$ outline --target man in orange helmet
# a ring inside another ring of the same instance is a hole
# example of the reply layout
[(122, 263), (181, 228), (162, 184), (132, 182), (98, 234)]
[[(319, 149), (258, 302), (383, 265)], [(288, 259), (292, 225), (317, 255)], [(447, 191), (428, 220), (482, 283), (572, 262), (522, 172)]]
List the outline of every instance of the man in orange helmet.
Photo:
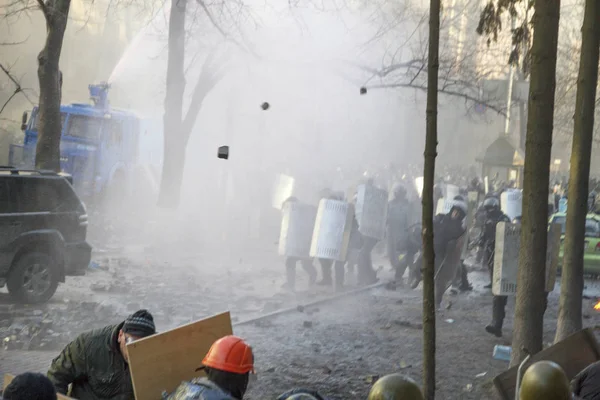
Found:
[(218, 340), (213, 344), (204, 358), (201, 366), (197, 371), (203, 370), (207, 377), (195, 378), (188, 382), (184, 382), (171, 394), (163, 398), (167, 400), (242, 400), (247, 388), (251, 373), (254, 373), (253, 363), (254, 359), (252, 349), (244, 340), (236, 336), (230, 335)]

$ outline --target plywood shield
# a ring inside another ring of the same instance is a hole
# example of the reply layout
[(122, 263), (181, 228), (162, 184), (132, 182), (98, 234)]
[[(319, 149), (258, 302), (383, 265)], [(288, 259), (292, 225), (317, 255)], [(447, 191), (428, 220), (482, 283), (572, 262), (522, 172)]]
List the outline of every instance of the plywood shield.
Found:
[(347, 255), (348, 247), (354, 214), (354, 209), (352, 205), (344, 201), (333, 200), (329, 199), (321, 199), (319, 206), (312, 238), (310, 256), (316, 258), (330, 259), (336, 261), (345, 261)]
[(156, 400), (162, 398), (162, 391), (172, 392), (181, 382), (201, 375), (197, 370), (201, 365), (203, 359), (210, 347), (217, 339), (232, 334), (232, 327), (229, 311), (218, 315), (195, 322), (128, 344), (129, 361), (136, 400)]
[(317, 211), (317, 208), (311, 205), (294, 202), (289, 202), (284, 205), (282, 216), (282, 221), (279, 244), (279, 254), (287, 257), (310, 258), (310, 249)]
[(379, 240), (383, 239), (385, 235), (387, 215), (388, 199), (389, 195), (387, 191), (368, 184), (358, 185), (356, 205), (356, 217), (359, 227), (359, 232), (365, 236)]

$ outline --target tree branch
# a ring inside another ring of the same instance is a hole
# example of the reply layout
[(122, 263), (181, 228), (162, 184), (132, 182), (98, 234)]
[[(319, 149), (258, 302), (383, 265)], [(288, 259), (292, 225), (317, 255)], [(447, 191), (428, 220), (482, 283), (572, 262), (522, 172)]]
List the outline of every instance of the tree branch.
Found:
[(37, 0), (38, 5), (40, 8), (44, 16), (47, 23), (50, 23), (50, 13), (46, 5), (43, 1), (44, 0)]
[[(500, 115), (505, 117), (506, 112), (498, 107), (488, 103), (484, 102), (477, 98), (468, 94), (457, 91), (442, 88), (438, 90), (438, 92), (444, 94), (455, 97), (463, 98), (463, 99), (471, 101), (475, 103), (481, 104), (494, 111)], [(379, 89), (402, 88), (411, 88), (416, 89), (427, 92), (427, 87), (416, 84), (412, 83), (403, 83), (385, 84), (369, 86), (368, 85), (367, 89)]]
[(15, 85), (15, 89), (14, 91), (6, 102), (5, 102), (0, 110), (0, 115), (5, 108), (8, 104), (14, 97), (17, 93), (22, 93), (25, 98), (32, 104), (34, 103), (29, 99), (29, 98), (20, 84), (17, 80), (10, 72), (8, 68), (6, 67), (1, 63), (0, 64), (0, 68), (9, 79)]

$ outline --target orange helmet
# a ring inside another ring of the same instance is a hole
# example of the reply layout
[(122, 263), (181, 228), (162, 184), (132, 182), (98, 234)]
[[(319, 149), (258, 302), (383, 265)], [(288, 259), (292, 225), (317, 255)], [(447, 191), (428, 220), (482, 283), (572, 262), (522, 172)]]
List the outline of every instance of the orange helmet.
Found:
[(242, 339), (236, 336), (230, 335), (219, 339), (213, 343), (207, 354), (203, 360), (203, 365), (207, 367), (233, 373), (242, 374), (253, 372), (253, 353), (251, 347)]

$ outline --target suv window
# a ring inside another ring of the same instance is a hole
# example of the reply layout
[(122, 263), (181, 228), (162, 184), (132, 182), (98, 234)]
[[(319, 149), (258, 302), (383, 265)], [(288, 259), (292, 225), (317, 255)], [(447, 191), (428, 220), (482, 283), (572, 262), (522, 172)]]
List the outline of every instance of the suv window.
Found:
[(14, 204), (11, 200), (9, 190), (9, 186), (7, 180), (0, 178), (0, 214), (9, 213), (14, 212)]
[(16, 190), (18, 198), (18, 212), (25, 212), (23, 213), (37, 212), (67, 211), (73, 208), (73, 196), (65, 195), (66, 190), (62, 187), (68, 183), (60, 179), (52, 179), (33, 177), (26, 177), (28, 178), (16, 179)]

